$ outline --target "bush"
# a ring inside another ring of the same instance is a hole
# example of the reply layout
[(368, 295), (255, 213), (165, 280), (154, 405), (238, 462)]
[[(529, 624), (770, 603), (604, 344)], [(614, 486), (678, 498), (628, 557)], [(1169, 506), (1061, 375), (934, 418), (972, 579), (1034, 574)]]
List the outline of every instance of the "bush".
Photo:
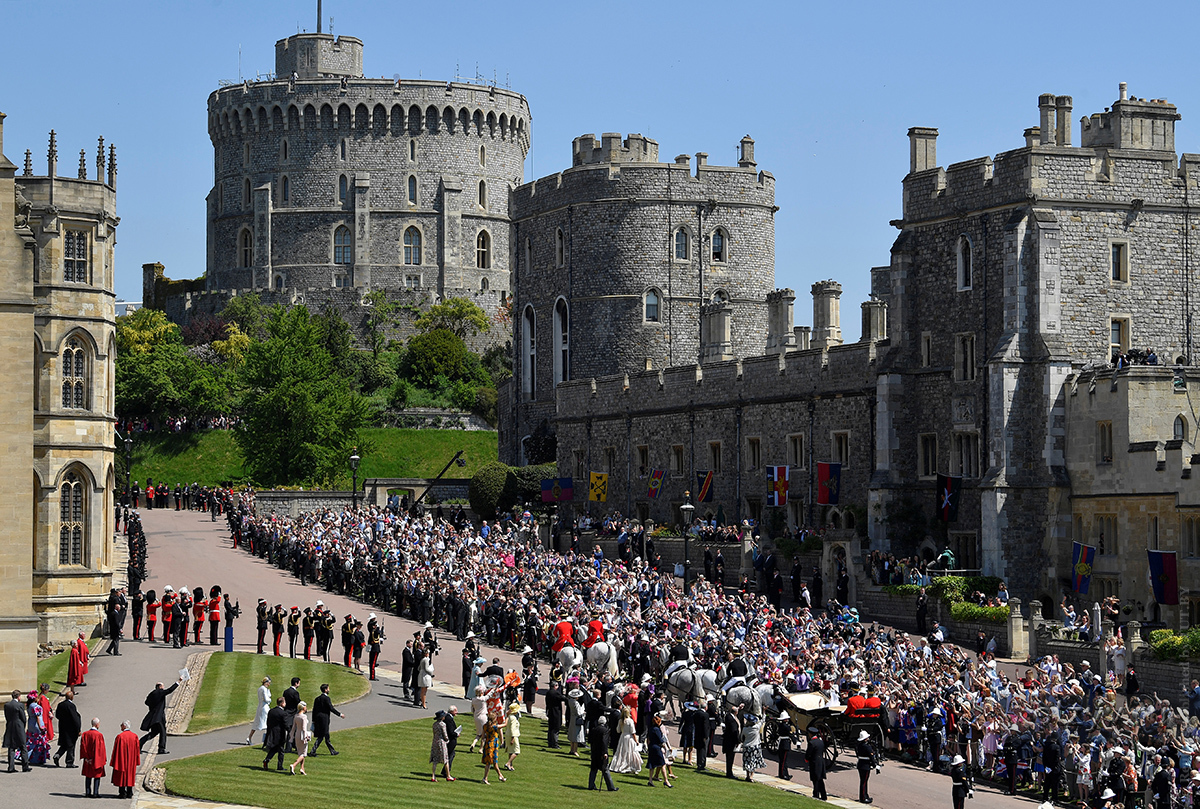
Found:
[(1150, 646), (1156, 658), (1164, 660), (1177, 660), (1200, 659), (1200, 628), (1192, 628), (1186, 633), (1181, 635), (1169, 629), (1153, 630), (1150, 634)]
[(486, 465), (476, 472), (469, 483), (468, 496), (472, 511), (482, 519), (495, 519), (504, 492), (509, 474), (509, 467), (496, 461)]
[(483, 519), (491, 519), (523, 502), (532, 507), (539, 507), (541, 500), (541, 480), (557, 476), (556, 464), (549, 464), (521, 467), (509, 467), (499, 462), (492, 462), (483, 467), (473, 476), (469, 485), (469, 501), (474, 512)]
[(411, 385), (405, 380), (399, 378), (392, 386), (388, 396), (388, 407), (393, 410), (398, 411), (406, 409), (412, 393)]
[(927, 590), (931, 598), (938, 599), (946, 603), (963, 602), (968, 594), (966, 579), (956, 576), (947, 575), (934, 578)]
[(495, 388), (487, 387), (481, 387), (476, 389), (474, 408), (474, 412), (484, 419), (488, 424), (494, 427), (498, 422), (498, 393)]
[(388, 364), (375, 358), (368, 354), (364, 354), (358, 369), (358, 382), (363, 393), (369, 394), (382, 389), (392, 387), (397, 381), (396, 371)]
[(463, 411), (469, 411), (473, 409), (476, 399), (476, 387), (469, 382), (460, 380), (452, 383), (447, 391), (447, 397), (453, 405), (455, 409)]
[(892, 595), (918, 595), (920, 589), (919, 585), (905, 584), (900, 585), (885, 585), (881, 588), (883, 592)]
[(401, 377), (421, 387), (438, 389), (437, 380), (439, 376), (452, 382), (467, 377), (472, 356), (461, 338), (449, 331), (442, 329), (436, 329), (424, 334), (418, 334), (409, 339), (407, 347), (399, 364), (399, 372)]
[(964, 621), (990, 623), (1003, 623), (1008, 620), (1010, 612), (1008, 607), (982, 607), (974, 604), (963, 602), (951, 603), (950, 613), (953, 620), (962, 622)]

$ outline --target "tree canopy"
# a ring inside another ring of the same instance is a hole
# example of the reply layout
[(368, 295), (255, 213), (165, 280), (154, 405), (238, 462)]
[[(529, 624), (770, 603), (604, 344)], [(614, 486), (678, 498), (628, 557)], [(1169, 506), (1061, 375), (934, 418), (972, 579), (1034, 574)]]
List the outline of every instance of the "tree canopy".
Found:
[(464, 340), (469, 337), (489, 330), (490, 322), (487, 315), (481, 307), (472, 301), (465, 298), (452, 297), (432, 306), (414, 321), (416, 328), (424, 332), (439, 330), (449, 331)]

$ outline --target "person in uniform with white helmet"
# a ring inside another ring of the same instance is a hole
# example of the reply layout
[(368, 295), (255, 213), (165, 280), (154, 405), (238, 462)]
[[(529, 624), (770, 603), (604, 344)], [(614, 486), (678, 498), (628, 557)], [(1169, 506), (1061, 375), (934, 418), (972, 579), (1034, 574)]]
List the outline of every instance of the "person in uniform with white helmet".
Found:
[(966, 798), (971, 794), (973, 787), (971, 779), (965, 768), (965, 759), (960, 755), (955, 755), (950, 764), (950, 775), (952, 782), (952, 797), (954, 809), (963, 809)]
[(869, 795), (868, 784), (871, 772), (875, 765), (875, 751), (869, 740), (869, 733), (865, 730), (860, 730), (855, 745), (856, 763), (860, 781), (860, 792), (859, 801), (868, 804), (873, 803), (873, 799)]

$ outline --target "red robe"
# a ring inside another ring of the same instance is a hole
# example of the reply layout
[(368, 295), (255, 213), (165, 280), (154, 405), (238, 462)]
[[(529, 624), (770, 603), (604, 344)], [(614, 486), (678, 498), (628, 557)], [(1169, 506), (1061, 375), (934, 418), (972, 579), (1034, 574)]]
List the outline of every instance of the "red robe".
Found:
[(552, 648), (554, 652), (559, 652), (566, 646), (574, 646), (574, 624), (568, 621), (561, 621), (555, 624), (553, 631), (554, 637)]
[(73, 687), (85, 682), (85, 676), (88, 670), (88, 661), (89, 652), (85, 641), (78, 639), (71, 646), (69, 657), (67, 680), (67, 685)]
[(589, 649), (597, 642), (605, 640), (605, 632), (603, 622), (599, 619), (594, 619), (588, 623), (588, 634), (583, 643), (584, 649)]
[(53, 714), (51, 711), (50, 701), (46, 694), (38, 694), (38, 700), (42, 710), (43, 721), (45, 726), (45, 732), (47, 741), (54, 740)]
[(115, 737), (113, 750), (110, 764), (113, 770), (112, 777), (112, 785), (119, 787), (133, 788), (138, 768), (140, 764), (139, 736), (131, 730), (124, 730)]
[(90, 728), (81, 734), (80, 741), (80, 755), (82, 774), (85, 778), (104, 778), (107, 755), (105, 741), (102, 733), (98, 729)]

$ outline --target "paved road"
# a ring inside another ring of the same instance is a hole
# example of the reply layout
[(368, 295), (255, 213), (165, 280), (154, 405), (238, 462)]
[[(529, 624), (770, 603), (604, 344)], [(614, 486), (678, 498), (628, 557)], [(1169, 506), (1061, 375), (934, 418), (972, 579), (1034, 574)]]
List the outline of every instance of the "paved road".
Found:
[[(365, 616), (370, 610), (362, 604), (310, 586), (302, 587), (297, 579), (233, 547), (224, 525), (196, 512), (148, 511), (141, 513), (148, 540), (149, 578), (143, 588), (161, 591), (167, 583), (178, 589), (221, 585), (248, 613), (235, 623), (235, 649), (253, 652), (256, 639), (252, 611), (260, 595), (272, 603), (308, 605), (321, 598), (339, 618), (350, 612)], [(194, 646), (180, 650), (145, 642), (124, 641), (120, 658), (100, 654), (76, 700), (85, 721), (97, 715), (109, 742), (125, 718), (137, 728), (145, 712), (143, 700), (156, 681), (173, 682)], [(871, 778), (875, 806), (900, 809), (924, 809), (951, 804), (948, 778), (889, 761), (882, 774)], [(83, 800), (81, 771), (37, 767), (33, 773), (7, 775), (0, 769), (0, 785), (6, 804), (33, 807), (61, 807)], [(347, 720), (334, 719), (334, 740), (338, 729), (423, 717), (454, 702), (450, 687), (430, 692), (428, 712), (415, 709), (400, 699), (400, 688), (393, 675), (385, 672), (367, 697), (346, 707)], [(247, 728), (243, 726), (200, 736), (170, 738), (168, 759), (223, 749), (243, 742)], [(386, 620), (389, 637), (380, 660), (381, 668), (398, 670), (402, 641), (418, 629), (417, 624), (392, 617)], [(461, 645), (452, 638), (442, 638), (443, 651), (436, 661), (436, 679), (456, 684), (460, 681)], [(859, 794), (856, 771), (843, 767), (832, 774), (828, 782), (829, 795), (853, 799)], [(980, 788), (971, 809), (1007, 809), (1035, 802), (1003, 796), (989, 789)], [(489, 649), (488, 656), (499, 656), (505, 668), (519, 666), (519, 654)], [(802, 756), (793, 752), (793, 787), (807, 787), (807, 774), (795, 769)], [(115, 788), (105, 781), (110, 803), (116, 803)], [(120, 805), (145, 804), (141, 793), (134, 801), (120, 801)], [(775, 772), (775, 762), (768, 762), (769, 772)], [(464, 700), (458, 699), (460, 710), (467, 707)]]

